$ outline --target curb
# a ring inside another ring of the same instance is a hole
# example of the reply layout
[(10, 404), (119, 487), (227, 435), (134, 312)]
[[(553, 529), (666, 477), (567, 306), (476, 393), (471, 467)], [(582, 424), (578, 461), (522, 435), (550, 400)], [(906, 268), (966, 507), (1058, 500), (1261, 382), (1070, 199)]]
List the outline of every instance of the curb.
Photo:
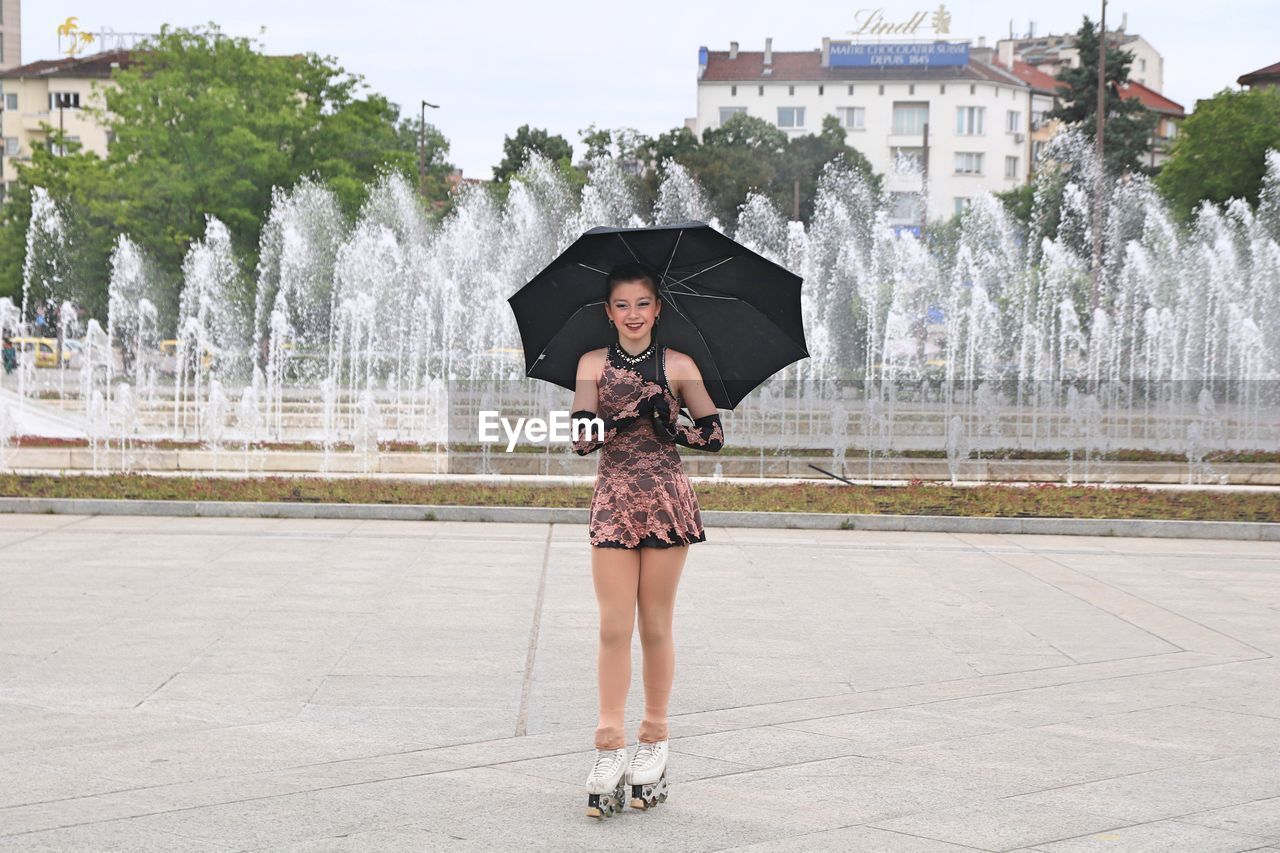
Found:
[[(881, 531), (1106, 536), (1280, 541), (1280, 523), (1177, 520), (1036, 518), (831, 514), (827, 513), (704, 511), (702, 516), (705, 526), (776, 529), (844, 529)], [(441, 521), (587, 524), (590, 511), (580, 508), (454, 506), (264, 502), (222, 502), (0, 497), (0, 514), (41, 514), (311, 519)]]

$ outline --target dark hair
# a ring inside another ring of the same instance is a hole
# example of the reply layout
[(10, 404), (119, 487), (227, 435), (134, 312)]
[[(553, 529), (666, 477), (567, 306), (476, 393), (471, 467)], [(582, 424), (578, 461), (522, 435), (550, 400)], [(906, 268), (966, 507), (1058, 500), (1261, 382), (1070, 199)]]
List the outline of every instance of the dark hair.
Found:
[(613, 291), (619, 284), (631, 282), (642, 282), (647, 285), (655, 297), (659, 297), (657, 284), (658, 276), (647, 266), (638, 262), (631, 262), (614, 266), (608, 275), (606, 282), (607, 295), (611, 296)]

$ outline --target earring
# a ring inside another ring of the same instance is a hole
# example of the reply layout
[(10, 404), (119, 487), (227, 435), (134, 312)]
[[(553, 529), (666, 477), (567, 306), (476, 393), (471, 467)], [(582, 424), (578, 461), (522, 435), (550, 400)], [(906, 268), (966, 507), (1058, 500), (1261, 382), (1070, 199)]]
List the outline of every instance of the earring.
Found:
[(611, 318), (607, 318), (609, 324), (612, 329), (615, 325), (614, 322)]

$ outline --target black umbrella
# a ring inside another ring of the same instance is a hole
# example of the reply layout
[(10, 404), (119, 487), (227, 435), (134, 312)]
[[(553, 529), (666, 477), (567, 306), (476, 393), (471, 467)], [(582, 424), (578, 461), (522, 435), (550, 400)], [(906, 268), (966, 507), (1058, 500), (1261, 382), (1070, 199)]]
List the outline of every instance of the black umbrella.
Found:
[(734, 241), (704, 223), (696, 221), (645, 228), (592, 228), (509, 299), (521, 334), (528, 375), (573, 390), (579, 358), (585, 351), (606, 346), (617, 339), (604, 314), (606, 276), (615, 265), (636, 262), (644, 263), (659, 276), (658, 288), (664, 307), (655, 334), (659, 342), (694, 358), (711, 397), (718, 407), (732, 409), (753, 389), (788, 364), (808, 356), (800, 308), (801, 278)]

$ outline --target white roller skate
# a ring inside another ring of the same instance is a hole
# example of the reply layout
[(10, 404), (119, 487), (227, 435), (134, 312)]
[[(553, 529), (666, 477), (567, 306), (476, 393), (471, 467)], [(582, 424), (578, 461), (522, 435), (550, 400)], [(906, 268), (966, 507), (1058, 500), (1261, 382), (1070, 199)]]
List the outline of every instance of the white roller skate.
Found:
[(626, 773), (626, 783), (631, 786), (631, 795), (630, 806), (635, 809), (646, 810), (667, 799), (668, 786), (666, 776), (669, 748), (667, 739), (656, 743), (639, 742)]
[(594, 764), (587, 780), (588, 804), (586, 815), (601, 819), (622, 812), (625, 795), (623, 780), (628, 764), (627, 749), (625, 747), (615, 750), (606, 750), (596, 749)]

